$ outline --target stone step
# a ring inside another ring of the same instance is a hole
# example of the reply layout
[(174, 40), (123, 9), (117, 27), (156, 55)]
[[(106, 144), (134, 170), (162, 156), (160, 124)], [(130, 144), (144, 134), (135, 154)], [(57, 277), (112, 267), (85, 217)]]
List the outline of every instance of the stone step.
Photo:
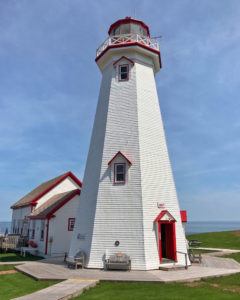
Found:
[(174, 265), (167, 264), (165, 265), (163, 264), (159, 266), (159, 270), (168, 271), (184, 270), (185, 268), (185, 266), (183, 265), (176, 265), (172, 264)]

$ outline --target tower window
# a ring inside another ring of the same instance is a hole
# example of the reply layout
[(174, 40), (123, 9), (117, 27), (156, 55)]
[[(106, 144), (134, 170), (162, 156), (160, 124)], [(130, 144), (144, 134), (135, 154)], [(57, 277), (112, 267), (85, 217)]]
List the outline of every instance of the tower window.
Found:
[(129, 78), (129, 65), (125, 64), (126, 65), (119, 65), (119, 81), (127, 81)]
[(114, 182), (117, 183), (125, 183), (126, 177), (126, 164), (124, 163), (115, 163), (114, 166)]

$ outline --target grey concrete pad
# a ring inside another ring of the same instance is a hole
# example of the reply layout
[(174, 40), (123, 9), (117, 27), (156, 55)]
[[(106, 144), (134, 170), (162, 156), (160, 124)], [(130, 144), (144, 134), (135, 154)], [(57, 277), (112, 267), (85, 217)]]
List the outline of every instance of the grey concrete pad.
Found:
[(227, 269), (229, 270), (218, 268), (213, 268), (197, 266), (193, 265), (195, 266), (191, 266), (188, 270), (181, 270), (168, 272), (164, 272), (164, 274), (163, 274), (158, 271), (148, 271), (150, 272), (158, 278), (159, 278), (159, 281), (166, 282), (188, 282), (195, 281), (199, 280), (203, 278), (216, 277), (229, 275), (237, 273), (240, 273), (240, 269), (238, 270), (234, 269), (236, 270)]
[(224, 258), (207, 255), (202, 255), (202, 265), (205, 267), (213, 268), (230, 269), (239, 269), (240, 271), (240, 264), (236, 261), (234, 259), (228, 258)]
[(22, 265), (16, 267), (16, 269), (28, 275), (40, 280), (47, 279), (84, 279), (124, 281), (158, 282), (164, 282), (187, 281), (196, 280), (207, 277), (227, 275), (236, 273), (240, 273), (240, 268), (207, 267), (205, 266), (194, 265), (190, 267), (186, 270), (166, 271), (159, 270), (147, 271), (108, 271), (92, 269), (81, 269), (75, 270), (69, 269), (63, 264), (51, 264), (39, 262), (29, 262), (29, 263)]
[(217, 248), (201, 247), (197, 247), (194, 249), (207, 250), (219, 252), (235, 253), (236, 253), (240, 252), (240, 250), (235, 249), (231, 249)]
[(18, 265), (27, 263), (29, 261), (14, 261), (16, 262), (10, 261), (12, 262), (0, 262), (0, 265)]
[(70, 279), (65, 281), (44, 289), (28, 295), (16, 298), (13, 300), (60, 300), (69, 299), (73, 297), (75, 297), (79, 295), (85, 290), (96, 285), (98, 281), (99, 280), (88, 280), (74, 279)]

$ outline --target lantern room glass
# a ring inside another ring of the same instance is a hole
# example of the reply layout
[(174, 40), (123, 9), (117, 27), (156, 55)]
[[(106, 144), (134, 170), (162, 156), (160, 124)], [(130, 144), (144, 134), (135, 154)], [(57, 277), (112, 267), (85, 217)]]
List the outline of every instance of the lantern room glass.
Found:
[(138, 34), (144, 36), (148, 36), (147, 31), (144, 27), (138, 24), (132, 23), (125, 23), (127, 24), (122, 24), (116, 27), (111, 31), (110, 36), (122, 35), (127, 34)]

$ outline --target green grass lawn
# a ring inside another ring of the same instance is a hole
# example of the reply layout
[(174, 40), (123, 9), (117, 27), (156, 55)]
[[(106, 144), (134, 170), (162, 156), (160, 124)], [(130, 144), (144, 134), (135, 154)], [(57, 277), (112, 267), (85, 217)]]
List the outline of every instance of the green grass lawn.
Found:
[(14, 265), (0, 265), (0, 271), (13, 270), (14, 269)]
[(189, 235), (187, 237), (188, 240), (195, 240), (195, 239), (200, 241), (203, 243), (199, 246), (202, 247), (210, 247), (217, 248), (236, 249), (240, 249), (240, 231), (228, 231), (224, 232), (219, 232), (205, 233)]
[[(167, 284), (159, 283), (138, 283), (102, 282), (95, 288), (91, 289), (75, 299), (76, 300), (126, 300), (156, 300), (160, 299), (169, 300), (198, 300), (202, 299), (231, 300), (240, 299), (240, 274), (235, 274), (230, 276), (205, 279), (197, 282), (189, 283), (171, 283)], [(202, 242), (201, 246), (204, 247), (223, 248), (234, 249), (240, 249), (240, 231), (233, 231), (229, 232), (221, 232), (207, 233), (190, 235), (186, 238), (190, 240), (198, 240)], [(225, 256), (227, 257), (231, 257), (240, 262), (240, 253)], [(202, 253), (207, 251), (202, 250)]]
[(130, 300), (182, 300), (203, 300), (201, 299), (231, 300), (240, 299), (240, 275), (237, 274), (225, 277), (202, 280), (198, 282), (188, 283), (139, 283), (103, 282), (99, 284), (94, 288), (87, 291), (80, 296), (73, 299), (78, 300)]
[[(131, 283), (123, 282), (102, 282), (94, 288), (87, 291), (75, 299), (76, 300), (153, 300), (193, 300), (211, 299), (222, 300), (231, 300), (240, 299), (240, 274), (236, 274), (225, 277), (221, 277), (208, 279), (204, 279), (200, 281), (191, 283), (139, 283), (135, 282)], [(0, 299), (5, 300), (31, 293), (49, 286), (59, 281), (36, 281), (20, 273), (14, 274), (0, 275)], [(240, 231), (233, 231), (231, 232), (223, 232), (196, 234), (188, 236), (188, 239), (196, 239), (202, 242), (201, 246), (206, 247), (240, 249)], [(15, 253), (8, 253), (6, 254), (0, 254), (0, 261), (14, 261), (19, 262), (23, 260), (35, 260), (40, 258), (29, 255), (25, 258)], [(240, 262), (240, 253), (227, 255)], [(11, 270), (14, 266), (7, 265), (0, 266), (0, 270)]]
[(31, 278), (20, 273), (15, 273), (17, 274), (0, 275), (0, 299), (3, 300), (13, 299), (13, 298), (22, 296), (50, 286), (59, 282), (60, 281), (37, 281)]
[(0, 262), (11, 262), (28, 261), (33, 261), (42, 259), (42, 257), (34, 256), (30, 254), (26, 254), (26, 257), (21, 256), (20, 253), (14, 252), (9, 252), (7, 253), (0, 253)]

